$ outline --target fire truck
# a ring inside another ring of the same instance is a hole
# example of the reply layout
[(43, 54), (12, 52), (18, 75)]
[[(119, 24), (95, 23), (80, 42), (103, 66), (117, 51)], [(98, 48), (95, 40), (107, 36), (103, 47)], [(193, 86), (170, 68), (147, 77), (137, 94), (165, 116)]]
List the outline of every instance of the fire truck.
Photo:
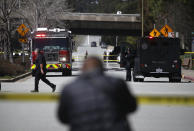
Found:
[(62, 75), (65, 76), (71, 76), (72, 74), (72, 38), (71, 31), (70, 31), (66, 29), (62, 29), (56, 28), (52, 29), (42, 28), (38, 28), (32, 33), (31, 50), (31, 65), (32, 75), (34, 76), (36, 66), (35, 63), (36, 56), (35, 55), (34, 51), (37, 47), (44, 55), (46, 60), (47, 65), (46, 66), (48, 72), (62, 72)]

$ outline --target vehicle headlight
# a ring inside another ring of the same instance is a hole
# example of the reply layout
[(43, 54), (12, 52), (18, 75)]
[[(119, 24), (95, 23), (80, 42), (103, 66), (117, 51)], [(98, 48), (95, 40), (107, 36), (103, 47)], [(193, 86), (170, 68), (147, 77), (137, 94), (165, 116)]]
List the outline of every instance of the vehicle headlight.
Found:
[(60, 57), (60, 61), (65, 62), (67, 60), (66, 57)]

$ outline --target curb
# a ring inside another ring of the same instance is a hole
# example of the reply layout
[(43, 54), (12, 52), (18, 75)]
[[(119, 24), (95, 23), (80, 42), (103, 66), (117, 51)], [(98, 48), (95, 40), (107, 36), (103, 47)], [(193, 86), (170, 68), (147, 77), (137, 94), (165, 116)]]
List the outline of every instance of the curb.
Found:
[(21, 79), (31, 75), (31, 72), (27, 72), (27, 73), (21, 75), (11, 79), (0, 79), (0, 82), (14, 82)]
[(194, 78), (189, 76), (182, 75), (183, 80), (184, 79), (187, 79), (193, 81), (194, 81)]

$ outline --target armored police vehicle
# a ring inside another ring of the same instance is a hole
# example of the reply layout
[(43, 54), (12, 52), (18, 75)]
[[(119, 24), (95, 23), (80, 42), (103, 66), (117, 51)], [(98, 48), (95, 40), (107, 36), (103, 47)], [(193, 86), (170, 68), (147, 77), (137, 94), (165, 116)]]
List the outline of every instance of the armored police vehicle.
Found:
[(157, 77), (155, 78), (163, 77), (167, 77), (169, 78), (169, 82), (181, 82), (181, 61), (180, 56), (181, 52), (180, 45), (180, 41), (178, 38), (150, 37), (145, 37), (147, 38), (142, 38), (137, 41), (137, 49), (135, 58), (134, 62), (134, 66), (133, 75), (134, 81), (144, 81), (145, 76), (146, 77)]

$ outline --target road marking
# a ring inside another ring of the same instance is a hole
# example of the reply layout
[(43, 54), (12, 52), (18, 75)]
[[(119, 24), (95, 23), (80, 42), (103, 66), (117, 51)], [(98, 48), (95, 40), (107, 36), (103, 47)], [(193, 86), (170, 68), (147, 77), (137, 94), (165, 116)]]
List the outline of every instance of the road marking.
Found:
[[(138, 103), (141, 105), (170, 105), (177, 106), (175, 105), (190, 106), (194, 106), (194, 96), (152, 96), (154, 95), (146, 96), (142, 96), (138, 95), (137, 98)], [(59, 94), (55, 93), (20, 93), (0, 93), (0, 100), (17, 101), (57, 101), (59, 98), (60, 97)]]

